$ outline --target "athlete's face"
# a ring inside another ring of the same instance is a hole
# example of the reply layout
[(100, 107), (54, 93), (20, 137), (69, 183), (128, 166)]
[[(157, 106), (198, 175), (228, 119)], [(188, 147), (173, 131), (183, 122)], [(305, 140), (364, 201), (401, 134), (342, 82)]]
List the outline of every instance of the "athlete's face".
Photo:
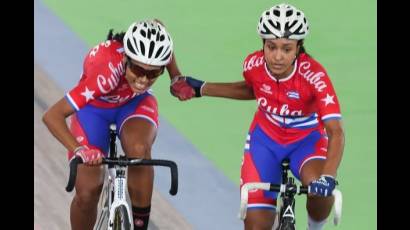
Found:
[(156, 80), (164, 71), (164, 67), (161, 67), (144, 64), (130, 59), (131, 58), (125, 58), (126, 65), (126, 69), (125, 76), (131, 88), (135, 93), (140, 94), (146, 91), (150, 87), (151, 87)]
[(299, 48), (297, 44), (297, 40), (293, 40), (284, 38), (278, 39), (269, 39), (265, 40), (264, 47), (263, 46), (265, 60), (270, 71), (275, 77), (279, 78), (283, 78), (288, 76), (292, 72), (293, 68), (293, 62), (295, 59)]

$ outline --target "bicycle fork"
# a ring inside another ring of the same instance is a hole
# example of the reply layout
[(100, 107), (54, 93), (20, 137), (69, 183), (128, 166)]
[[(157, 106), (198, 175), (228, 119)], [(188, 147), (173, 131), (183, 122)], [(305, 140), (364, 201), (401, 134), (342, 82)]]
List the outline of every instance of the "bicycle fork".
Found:
[(289, 159), (284, 159), (282, 163), (282, 184), (286, 184), (287, 188), (288, 188), (287, 191), (282, 192), (280, 196), (281, 196), (283, 202), (282, 207), (281, 209), (280, 207), (279, 220), (279, 228), (277, 229), (281, 229), (281, 226), (286, 223), (291, 223), (289, 224), (295, 225), (295, 201), (294, 196), (296, 193), (297, 187), (294, 181), (294, 178), (290, 177), (288, 177), (289, 163)]
[[(293, 194), (286, 194), (286, 191), (285, 194), (282, 194), (283, 198), (282, 197), (283, 203), (283, 207), (281, 210), (280, 216), (281, 220), (280, 218), (281, 223), (285, 222), (289, 222), (290, 223), (295, 224), (295, 212), (294, 214), (295, 206), (295, 200)], [(290, 181), (288, 182), (293, 182), (293, 178), (289, 178)]]
[[(111, 175), (109, 176), (114, 176), (114, 182), (113, 186), (116, 188), (110, 191), (115, 191), (115, 194), (110, 194), (110, 202), (112, 198), (113, 200), (110, 206), (108, 230), (112, 230), (113, 229), (115, 213), (115, 209), (120, 207), (123, 206), (127, 209), (128, 218), (131, 222), (133, 220), (132, 213), (129, 209), (129, 207), (126, 198), (126, 189), (127, 183), (125, 175), (125, 168), (121, 166), (118, 166), (122, 168), (120, 169), (110, 171), (110, 175), (111, 173), (115, 173), (118, 175)], [(129, 226), (129, 229), (131, 229), (131, 226)], [(113, 195), (113, 199), (112, 196)]]

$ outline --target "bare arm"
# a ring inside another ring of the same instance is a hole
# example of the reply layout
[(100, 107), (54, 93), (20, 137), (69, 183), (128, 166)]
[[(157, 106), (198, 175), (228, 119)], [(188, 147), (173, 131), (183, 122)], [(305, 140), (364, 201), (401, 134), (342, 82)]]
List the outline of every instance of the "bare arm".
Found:
[(74, 113), (74, 109), (70, 105), (64, 97), (51, 107), (46, 112), (43, 116), (43, 121), (49, 130), (69, 151), (73, 151), (76, 147), (80, 146), (80, 145), (73, 136), (70, 132), (65, 120), (69, 116)]
[(182, 75), (177, 65), (175, 57), (175, 55), (173, 52), (171, 61), (166, 67), (168, 72), (171, 80), (176, 76), (178, 76)]
[(248, 86), (245, 82), (246, 81), (239, 81), (241, 82), (225, 83), (212, 83), (208, 82), (203, 86), (202, 91), (202, 95), (205, 96), (221, 97), (235, 99), (244, 100), (248, 100), (255, 99), (254, 92), (253, 94), (253, 89)]
[(344, 137), (344, 133), (341, 122), (340, 120), (330, 120), (325, 122), (325, 126), (326, 132), (328, 136), (328, 147), (327, 158), (323, 169), (322, 174), (332, 175), (332, 176), (336, 177), (337, 169), (341, 161), (343, 153), (345, 139)]
[[(175, 53), (173, 51), (171, 61), (166, 67), (169, 74), (171, 81), (175, 76), (179, 76), (182, 75), (177, 65), (175, 57)], [(165, 27), (164, 23), (158, 19), (155, 19), (153, 20), (159, 23), (163, 26)]]

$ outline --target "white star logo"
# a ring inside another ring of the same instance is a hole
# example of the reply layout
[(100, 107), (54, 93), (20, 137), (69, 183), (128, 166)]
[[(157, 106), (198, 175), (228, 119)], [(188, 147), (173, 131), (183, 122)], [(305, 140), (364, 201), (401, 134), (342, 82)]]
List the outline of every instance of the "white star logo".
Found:
[(327, 106), (329, 104), (335, 104), (334, 99), (333, 101), (334, 96), (335, 95), (331, 96), (328, 94), (327, 93), (326, 98), (320, 99), (325, 102), (325, 106)]
[(82, 95), (86, 98), (86, 102), (87, 102), (91, 99), (94, 99), (93, 95), (95, 91), (91, 91), (87, 88), (89, 87), (86, 87), (84, 92), (81, 93), (81, 95)]

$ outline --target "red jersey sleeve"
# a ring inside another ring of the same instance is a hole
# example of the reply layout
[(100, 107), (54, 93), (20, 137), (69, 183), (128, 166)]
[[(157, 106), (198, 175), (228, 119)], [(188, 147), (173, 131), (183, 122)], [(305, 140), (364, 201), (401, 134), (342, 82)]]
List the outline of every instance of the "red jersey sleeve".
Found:
[(312, 63), (307, 62), (302, 63), (301, 69), (305, 68), (305, 70), (309, 68), (311, 63), (312, 64), (310, 74), (306, 75), (305, 78), (311, 85), (319, 117), (323, 121), (334, 119), (341, 119), (341, 115), (339, 103), (336, 93), (328, 75), (326, 71), (318, 62), (312, 61)]
[[(248, 87), (252, 88), (252, 82), (249, 76), (249, 72), (247, 72), (245, 68), (244, 68), (242, 74)], [(245, 67), (246, 63), (247, 63), (245, 59), (244, 63), (244, 67)]]
[(251, 77), (252, 75), (251, 73), (254, 68), (264, 64), (263, 53), (263, 52), (259, 50), (260, 51), (256, 51), (246, 57), (243, 63), (243, 72), (242, 74), (244, 78), (247, 85), (251, 88), (252, 88), (253, 84), (253, 78)]
[(123, 73), (114, 67), (121, 65), (122, 57), (121, 46), (118, 42), (106, 41), (91, 49), (84, 60), (83, 67), (83, 71), (80, 82), (65, 95), (66, 98), (73, 108), (77, 111), (83, 107), (91, 101), (96, 99), (101, 96), (109, 93), (115, 89), (118, 85), (120, 78)]

